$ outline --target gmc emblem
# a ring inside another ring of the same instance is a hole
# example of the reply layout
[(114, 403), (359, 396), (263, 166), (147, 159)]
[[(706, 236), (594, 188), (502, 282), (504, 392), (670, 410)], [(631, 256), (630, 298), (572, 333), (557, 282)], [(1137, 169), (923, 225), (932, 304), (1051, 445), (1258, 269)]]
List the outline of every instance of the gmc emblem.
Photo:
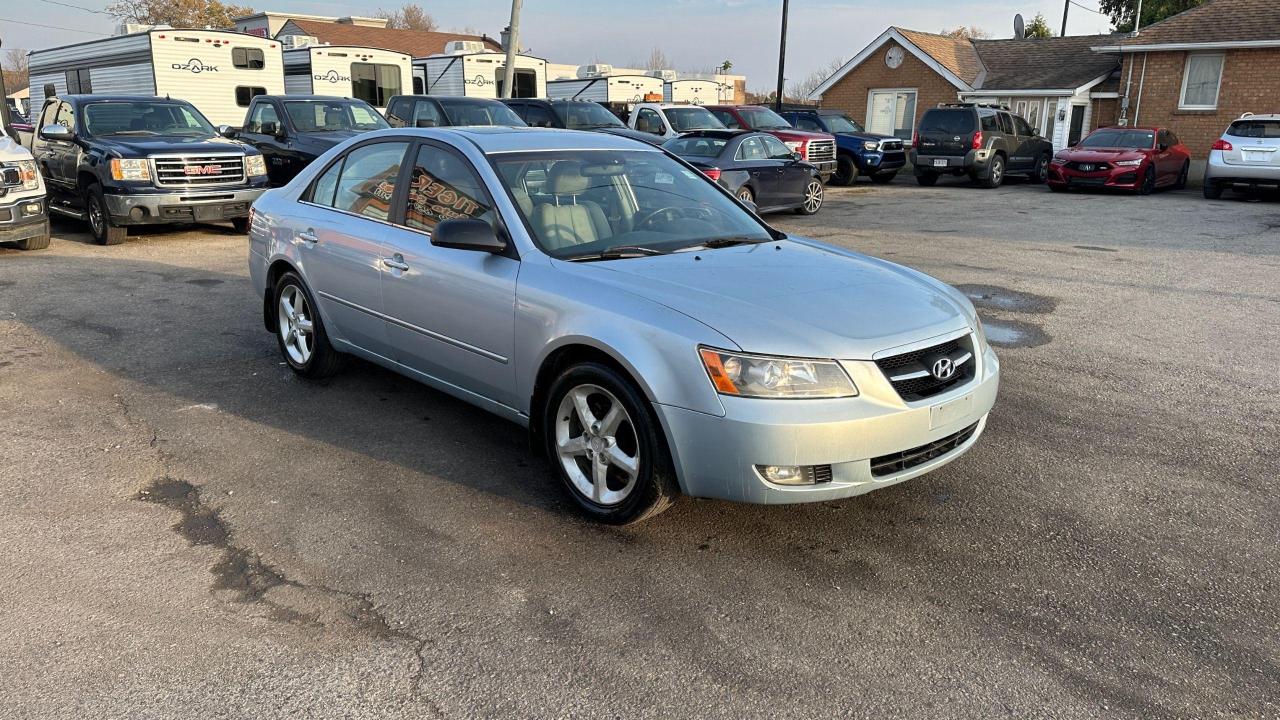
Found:
[(221, 173), (222, 168), (218, 165), (205, 165), (197, 166), (193, 165), (184, 167), (184, 173), (189, 176), (204, 175), (216, 175)]

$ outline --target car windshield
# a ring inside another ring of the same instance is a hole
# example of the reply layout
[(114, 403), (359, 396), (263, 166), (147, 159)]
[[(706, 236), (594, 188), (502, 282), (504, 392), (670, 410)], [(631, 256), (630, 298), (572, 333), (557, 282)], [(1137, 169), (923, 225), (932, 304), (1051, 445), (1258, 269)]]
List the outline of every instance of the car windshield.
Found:
[(664, 112), (671, 126), (678, 132), (683, 132), (706, 129), (726, 129), (725, 125), (718, 120), (711, 112), (702, 107), (690, 106), (691, 107), (665, 108)]
[(1154, 131), (1146, 130), (1099, 130), (1089, 135), (1078, 143), (1078, 147), (1128, 148), (1139, 149), (1147, 149), (1153, 147), (1155, 136)]
[(762, 130), (790, 129), (793, 127), (786, 120), (771, 110), (761, 107), (743, 107), (738, 109), (738, 114), (751, 129)]
[(570, 129), (592, 129), (608, 127), (626, 127), (618, 117), (601, 105), (589, 102), (560, 103), (555, 106), (564, 119), (566, 127)]
[(934, 109), (926, 112), (920, 122), (920, 133), (938, 133), (952, 135), (963, 135), (974, 131), (974, 111), (962, 109)]
[(606, 151), (602, 150), (495, 154), (490, 160), (508, 188), (536, 243), (547, 255), (564, 260), (603, 260), (630, 256), (663, 254), (683, 249), (770, 241), (774, 236), (762, 223), (700, 173), (657, 151)]
[(840, 133), (862, 133), (866, 131), (860, 124), (844, 115), (823, 115), (822, 117), (831, 132)]
[(340, 130), (375, 130), (391, 127), (371, 106), (361, 102), (325, 100), (327, 101), (286, 101), (285, 107), (294, 127), (300, 132), (320, 132)]
[(83, 112), (83, 127), (88, 136), (139, 135), (148, 136), (155, 135), (206, 136), (215, 134), (214, 128), (195, 108), (186, 104), (160, 101), (130, 102), (112, 102), (92, 102), (85, 106)]
[(1227, 132), (1231, 136), (1245, 138), (1280, 139), (1280, 120), (1239, 120), (1232, 123)]
[(438, 98), (439, 102), (453, 126), (500, 126), (523, 127), (527, 125), (507, 105), (496, 101), (481, 102), (443, 98)]
[(686, 137), (672, 139), (663, 144), (664, 148), (673, 153), (685, 157), (715, 158), (719, 156), (728, 143), (727, 139), (708, 137)]

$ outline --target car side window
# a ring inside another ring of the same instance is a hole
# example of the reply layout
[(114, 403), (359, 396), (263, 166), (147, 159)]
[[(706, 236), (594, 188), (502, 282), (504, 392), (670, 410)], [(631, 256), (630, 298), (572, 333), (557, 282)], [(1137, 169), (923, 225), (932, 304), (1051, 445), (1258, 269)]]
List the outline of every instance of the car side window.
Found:
[(278, 114), (274, 106), (267, 102), (262, 102), (255, 107), (245, 128), (245, 132), (260, 134), (274, 134), (279, 131), (280, 123)]
[(637, 118), (636, 129), (645, 132), (657, 134), (663, 133), (663, 123), (657, 112), (650, 108), (642, 108), (638, 113)]
[(522, 117), (529, 126), (534, 127), (550, 127), (554, 126), (553, 119), (549, 111), (540, 106), (534, 105), (529, 105)]
[[(338, 176), (331, 206), (336, 209), (378, 220), (389, 220), (391, 203), (408, 143), (404, 142), (381, 142), (357, 147), (346, 155), (341, 172)], [(315, 202), (325, 204), (318, 196)], [(317, 182), (317, 190), (322, 189)]]
[(785, 144), (772, 135), (767, 135), (760, 138), (764, 145), (769, 159), (782, 160), (793, 160), (793, 153)]
[(62, 125), (72, 132), (75, 132), (75, 114), (71, 105), (65, 102), (61, 102), (58, 106), (57, 114), (54, 120), (54, 124)]
[(409, 98), (399, 98), (390, 103), (386, 111), (386, 118), (389, 124), (393, 127), (402, 127), (407, 126), (412, 102)]
[(741, 129), (742, 127), (734, 115), (726, 111), (720, 110), (713, 110), (712, 114), (728, 128), (733, 129)]
[(54, 102), (46, 104), (41, 113), (39, 125), (42, 128), (55, 122), (56, 114), (60, 103)]
[(1008, 134), (1014, 134), (1013, 124), (1009, 114), (1001, 112), (1002, 113), (998, 113), (999, 131)]
[(794, 123), (798, 129), (817, 132), (826, 132), (816, 121), (803, 116), (795, 117)]
[(1029, 137), (1034, 136), (1036, 133), (1025, 119), (1020, 116), (1012, 116), (1016, 126), (1018, 136)]
[(406, 200), (404, 226), (430, 234), (441, 221), (452, 219), (479, 219), (494, 225), (492, 205), (479, 177), (468, 161), (453, 152), (433, 145), (422, 145), (419, 149), (412, 168)]
[(415, 102), (409, 119), (411, 127), (434, 127), (447, 125), (440, 111), (435, 104), (435, 103), (429, 100)]
[(998, 122), (995, 113), (985, 113), (980, 116), (980, 126), (982, 131), (987, 132), (994, 132), (998, 131)]
[(343, 160), (339, 159), (331, 164), (312, 185), (306, 199), (317, 204), (332, 207), (337, 183), (343, 167)]
[(746, 161), (755, 161), (767, 159), (767, 155), (764, 146), (759, 137), (751, 137), (742, 141), (739, 147), (736, 155), (736, 159)]

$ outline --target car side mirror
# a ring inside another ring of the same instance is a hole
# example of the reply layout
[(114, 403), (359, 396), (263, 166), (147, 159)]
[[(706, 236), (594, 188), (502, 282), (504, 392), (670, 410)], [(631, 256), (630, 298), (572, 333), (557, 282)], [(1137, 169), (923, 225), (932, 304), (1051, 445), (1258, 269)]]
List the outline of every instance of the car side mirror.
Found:
[(1162, 143), (1158, 146), (1160, 151), (1166, 151), (1169, 149), (1169, 145), (1166, 143)]
[(485, 252), (497, 254), (505, 251), (507, 244), (505, 240), (500, 238), (490, 223), (482, 220), (467, 218), (446, 220), (439, 223), (431, 234), (431, 243), (438, 247)]
[(434, 119), (426, 118), (420, 118), (415, 121), (415, 127), (420, 128), (428, 128), (435, 127), (438, 125)]
[(791, 155), (794, 161), (803, 161), (803, 156), (798, 152), (792, 152)]
[(223, 137), (229, 139), (235, 139), (238, 135), (239, 129), (224, 124), (217, 127), (218, 134)]
[(51, 124), (42, 127), (39, 134), (42, 139), (65, 142), (71, 141), (74, 137), (74, 133), (65, 126), (58, 124)]
[(542, 120), (537, 123), (536, 127), (548, 128), (552, 128), (552, 122), (549, 120)]
[(276, 136), (279, 131), (279, 125), (275, 122), (264, 122), (259, 125), (259, 132), (265, 135)]

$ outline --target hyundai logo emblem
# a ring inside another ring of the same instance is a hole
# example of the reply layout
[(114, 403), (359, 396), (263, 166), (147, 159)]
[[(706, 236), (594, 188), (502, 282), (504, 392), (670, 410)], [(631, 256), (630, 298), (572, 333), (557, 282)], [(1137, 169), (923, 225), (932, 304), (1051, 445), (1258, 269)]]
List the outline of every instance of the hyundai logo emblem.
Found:
[(953, 376), (955, 372), (955, 367), (951, 359), (945, 357), (939, 359), (932, 364), (931, 371), (934, 377), (940, 380), (946, 380)]

